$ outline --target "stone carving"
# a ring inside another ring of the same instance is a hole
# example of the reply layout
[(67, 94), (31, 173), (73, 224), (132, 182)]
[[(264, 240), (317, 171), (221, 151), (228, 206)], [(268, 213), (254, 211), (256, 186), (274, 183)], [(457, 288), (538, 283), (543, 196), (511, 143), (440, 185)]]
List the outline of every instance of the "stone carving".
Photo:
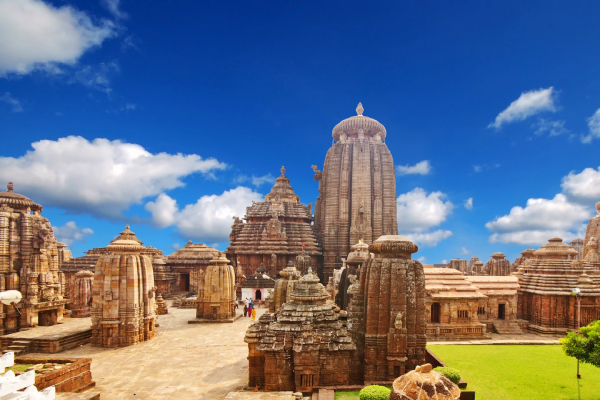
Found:
[[(92, 346), (105, 347), (120, 347), (132, 345), (144, 341), (152, 339), (155, 333), (156, 311), (154, 296), (150, 297), (149, 293), (155, 289), (152, 263), (150, 257), (141, 253), (144, 249), (143, 244), (130, 229), (129, 225), (107, 247), (108, 253), (100, 257), (95, 268), (93, 291), (93, 298), (91, 314), (92, 320)], [(112, 277), (117, 277), (118, 281), (125, 284), (113, 286)]]
[(403, 316), (402, 312), (399, 312), (396, 316), (394, 323), (395, 330), (396, 329), (402, 329), (402, 320)]
[(457, 385), (452, 382), (439, 372), (433, 370), (431, 364), (424, 364), (394, 380), (389, 400), (458, 400), (461, 395), (461, 391)]
[[(322, 245), (325, 259), (323, 268), (324, 282), (332, 275), (334, 269), (340, 268), (342, 258), (346, 257), (350, 250), (350, 246), (362, 239), (368, 244), (381, 235), (397, 234), (396, 197), (396, 186), (394, 164), (391, 153), (383, 141), (386, 135), (386, 128), (374, 119), (359, 114), (341, 122), (333, 128), (332, 136), (336, 142), (327, 153), (322, 173), (314, 166), (315, 175), (313, 179), (319, 181), (319, 195), (315, 207), (315, 225), (318, 239)], [(363, 113), (362, 105), (357, 108), (357, 112)]]

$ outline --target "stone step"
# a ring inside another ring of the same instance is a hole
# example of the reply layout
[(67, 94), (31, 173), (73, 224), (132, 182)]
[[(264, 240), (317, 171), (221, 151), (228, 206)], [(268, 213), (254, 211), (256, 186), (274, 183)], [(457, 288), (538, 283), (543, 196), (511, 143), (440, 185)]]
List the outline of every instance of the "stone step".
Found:
[(21, 355), (23, 354), (21, 350), (15, 350), (10, 349), (6, 350), (2, 350), (3, 354), (6, 354), (8, 352), (13, 352), (15, 357), (19, 355)]

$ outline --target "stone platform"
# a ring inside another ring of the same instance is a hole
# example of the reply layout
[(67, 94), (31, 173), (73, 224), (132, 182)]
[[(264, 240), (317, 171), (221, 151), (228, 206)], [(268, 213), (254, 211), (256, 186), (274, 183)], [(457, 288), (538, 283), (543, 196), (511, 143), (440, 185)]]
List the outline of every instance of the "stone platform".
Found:
[(188, 321), (188, 324), (193, 324), (214, 323), (232, 323), (244, 316), (240, 314), (235, 314), (237, 315), (233, 318), (215, 320), (213, 319), (198, 318), (191, 320)]
[(91, 334), (91, 318), (65, 318), (62, 323), (51, 326), (40, 326), (28, 330), (17, 332), (11, 334), (0, 336), (0, 350), (4, 351), (7, 350), (14, 351), (16, 355), (21, 355), (32, 352), (41, 353), (56, 353), (82, 345), (90, 342)]

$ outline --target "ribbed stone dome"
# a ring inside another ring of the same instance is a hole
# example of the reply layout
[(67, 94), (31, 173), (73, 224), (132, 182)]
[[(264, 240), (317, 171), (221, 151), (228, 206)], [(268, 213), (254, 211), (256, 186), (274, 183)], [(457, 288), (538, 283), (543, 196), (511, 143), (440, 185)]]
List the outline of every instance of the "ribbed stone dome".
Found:
[(14, 192), (14, 186), (13, 182), (9, 182), (7, 186), (7, 192), (0, 192), (0, 204), (5, 204), (10, 207), (17, 210), (25, 210), (28, 208), (33, 211), (42, 211), (42, 206), (36, 203), (27, 197), (23, 195)]
[(360, 102), (356, 110), (358, 115), (346, 119), (337, 124), (332, 131), (333, 140), (340, 141), (341, 134), (344, 134), (348, 137), (355, 137), (359, 135), (360, 131), (367, 137), (373, 137), (377, 134), (379, 134), (382, 141), (385, 140), (386, 134), (386, 130), (384, 126), (376, 120), (362, 115), (364, 109), (363, 108)]

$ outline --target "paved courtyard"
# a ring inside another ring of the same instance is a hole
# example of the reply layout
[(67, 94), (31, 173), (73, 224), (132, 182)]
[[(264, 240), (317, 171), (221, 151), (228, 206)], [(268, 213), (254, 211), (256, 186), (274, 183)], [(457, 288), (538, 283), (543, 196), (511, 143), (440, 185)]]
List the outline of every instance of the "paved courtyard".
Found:
[[(187, 324), (188, 320), (195, 319), (195, 310), (169, 308), (169, 314), (159, 316), (157, 334), (152, 340), (133, 346), (116, 349), (105, 349), (94, 347), (88, 344), (56, 355), (62, 357), (91, 357), (93, 378), (97, 384), (96, 390), (101, 391), (101, 399), (199, 399), (214, 400), (223, 399), (232, 391), (240, 389), (248, 383), (247, 346), (243, 339), (246, 329), (251, 323), (251, 318), (241, 318), (233, 323)], [(258, 310), (260, 315), (267, 309), (263, 308)], [(288, 395), (279, 398), (292, 398)], [(244, 397), (236, 396), (236, 400)]]

